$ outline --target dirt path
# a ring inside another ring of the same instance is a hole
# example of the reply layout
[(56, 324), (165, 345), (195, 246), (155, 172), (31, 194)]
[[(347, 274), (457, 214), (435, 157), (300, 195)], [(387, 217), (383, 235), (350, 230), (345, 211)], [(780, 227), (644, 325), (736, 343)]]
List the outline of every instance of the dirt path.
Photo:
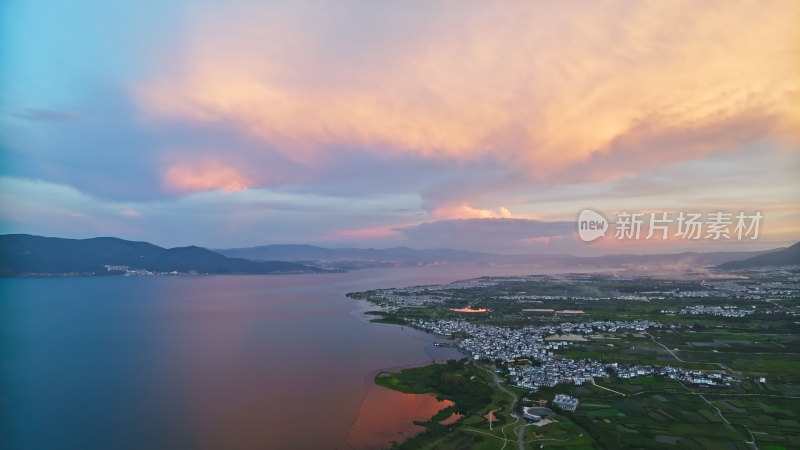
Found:
[(626, 394), (609, 388), (596, 384), (596, 383), (593, 377), (590, 379), (592, 384), (597, 387), (614, 393), (619, 395), (626, 396), (628, 395)]
[(644, 334), (650, 337), (652, 341), (653, 342), (662, 347), (679, 362), (686, 362), (676, 355), (673, 351), (663, 344), (657, 341), (656, 340), (652, 335), (646, 332)]
[[(522, 422), (518, 429), (517, 438), (519, 450), (524, 450), (524, 429), (526, 424), (523, 418), (515, 413), (514, 409), (518, 401), (518, 396), (501, 385), (499, 378), (496, 373), (485, 368), (483, 369), (492, 374), (494, 382), (498, 389), (509, 394), (513, 399), (509, 407), (510, 415), (516, 419), (518, 423)], [(505, 428), (514, 423), (510, 423), (502, 427), (501, 430), (504, 440), (504, 444), (501, 450), (504, 449), (508, 442), (505, 438)]]

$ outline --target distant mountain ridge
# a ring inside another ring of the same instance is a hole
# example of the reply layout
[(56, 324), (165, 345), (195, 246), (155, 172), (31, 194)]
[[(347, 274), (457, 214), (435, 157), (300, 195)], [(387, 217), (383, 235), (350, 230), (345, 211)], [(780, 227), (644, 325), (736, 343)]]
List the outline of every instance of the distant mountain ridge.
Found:
[(106, 266), (126, 266), (130, 269), (162, 273), (167, 272), (217, 274), (311, 273), (323, 271), (318, 268), (292, 262), (269, 261), (259, 262), (238, 258), (230, 258), (202, 247), (192, 246), (167, 249), (145, 242), (138, 242), (109, 237), (102, 237), (79, 240), (37, 236), (22, 234), (0, 235), (0, 276), (49, 275), (95, 275), (124, 272), (117, 267), (110, 270)]
[(376, 264), (391, 265), (426, 264), (438, 262), (475, 262), (488, 261), (498, 256), (494, 254), (448, 249), (417, 250), (405, 247), (398, 247), (382, 249), (366, 248), (327, 248), (310, 245), (298, 244), (276, 244), (245, 248), (215, 249), (219, 253), (229, 257), (234, 257), (258, 260), (308, 261), (349, 262), (372, 262)]
[(616, 254), (600, 256), (582, 257), (563, 254), (555, 255), (530, 254), (526, 255), (506, 255), (447, 249), (419, 250), (403, 247), (380, 249), (340, 248), (327, 248), (310, 245), (294, 244), (278, 244), (244, 248), (214, 249), (225, 256), (257, 260), (278, 260), (302, 262), (347, 269), (374, 267), (426, 265), (441, 263), (448, 264), (526, 264), (556, 266), (628, 267), (633, 266), (673, 266), (677, 265), (714, 266), (727, 262), (744, 259), (766, 253), (762, 251), (724, 252), (710, 252), (706, 253), (688, 252), (669, 254)]
[(721, 269), (731, 270), (738, 269), (763, 267), (774, 266), (800, 265), (800, 242), (786, 248), (768, 252), (763, 254), (740, 260), (726, 262), (717, 266)]
[(109, 237), (101, 237), (81, 240), (45, 237), (20, 234), (0, 235), (0, 277), (39, 275), (107, 275), (134, 271), (221, 274), (313, 273), (334, 270), (348, 270), (372, 267), (397, 267), (439, 265), (526, 265), (546, 267), (583, 267), (639, 269), (670, 269), (716, 267), (722, 270), (773, 265), (800, 264), (800, 243), (787, 248), (756, 252), (714, 252), (704, 253), (688, 252), (673, 254), (622, 254), (587, 257), (564, 255), (504, 255), (448, 249), (419, 250), (403, 247), (382, 249), (338, 248), (326, 248), (309, 245), (268, 245), (255, 247), (214, 250), (193, 246), (167, 249), (145, 242), (138, 242)]

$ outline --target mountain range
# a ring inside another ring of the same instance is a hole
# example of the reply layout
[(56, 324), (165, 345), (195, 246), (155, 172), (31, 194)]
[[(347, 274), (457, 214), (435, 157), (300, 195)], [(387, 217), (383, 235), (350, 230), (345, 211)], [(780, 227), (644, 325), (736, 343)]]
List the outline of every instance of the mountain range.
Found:
[(766, 253), (741, 260), (727, 262), (719, 265), (719, 269), (731, 270), (772, 266), (800, 265), (800, 242), (789, 247), (775, 251), (771, 251)]
[(382, 249), (338, 248), (326, 248), (309, 245), (268, 245), (245, 248), (215, 249), (221, 254), (231, 257), (236, 257), (254, 260), (277, 260), (290, 261), (348, 270), (367, 267), (382, 267), (393, 266), (397, 267), (442, 264), (466, 265), (477, 264), (510, 264), (545, 265), (549, 267), (633, 267), (642, 268), (687, 266), (702, 267), (716, 266), (728, 262), (741, 260), (775, 251), (771, 250), (766, 251), (710, 252), (706, 253), (688, 252), (669, 254), (621, 254), (587, 257), (582, 257), (563, 254), (557, 255), (528, 254), (520, 255), (506, 255), (446, 249), (418, 250), (402, 247)]
[(313, 273), (323, 271), (318, 268), (292, 262), (266, 261), (254, 261), (238, 258), (230, 258), (204, 248), (193, 246), (166, 249), (146, 242), (138, 242), (109, 237), (101, 237), (81, 240), (45, 237), (20, 234), (0, 235), (0, 277), (27, 275), (89, 275), (120, 274), (130, 270), (160, 273), (169, 272), (215, 274)]
[(448, 249), (419, 250), (403, 247), (380, 249), (340, 248), (326, 248), (309, 245), (276, 245), (212, 250), (195, 246), (166, 249), (146, 242), (138, 242), (109, 237), (101, 237), (81, 240), (37, 236), (22, 234), (0, 235), (0, 277), (47, 275), (106, 275), (136, 273), (263, 274), (286, 273), (311, 273), (350, 270), (372, 267), (397, 267), (445, 265), (529, 265), (534, 267), (601, 268), (619, 268), (644, 270), (702, 268), (716, 267), (725, 270), (792, 264), (800, 264), (800, 243), (785, 248), (756, 252), (712, 252), (706, 253), (688, 252), (672, 254), (623, 254), (588, 257), (565, 255), (505, 255)]
[(418, 250), (405, 247), (398, 247), (382, 249), (366, 248), (327, 248), (310, 245), (290, 244), (280, 244), (245, 248), (215, 249), (219, 253), (229, 257), (236, 257), (259, 261), (264, 260), (275, 260), (303, 262), (346, 269), (353, 269), (369, 267), (382, 267), (428, 265), (439, 263), (487, 263), (495, 261), (500, 255), (493, 254), (449, 249)]

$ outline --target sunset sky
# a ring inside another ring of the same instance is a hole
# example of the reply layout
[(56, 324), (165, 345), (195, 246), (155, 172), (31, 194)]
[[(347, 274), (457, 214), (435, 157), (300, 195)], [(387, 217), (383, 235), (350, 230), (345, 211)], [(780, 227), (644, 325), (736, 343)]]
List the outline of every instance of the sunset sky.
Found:
[[(442, 1), (193, 1), (5, 0), (0, 8), (0, 232), (69, 237), (113, 236), (171, 246), (194, 244), (216, 248), (282, 243), (307, 243), (325, 246), (455, 248), (512, 253), (572, 253), (766, 249), (800, 241), (800, 1)], [(588, 206), (612, 216), (619, 211), (761, 212), (764, 216), (759, 240), (580, 244), (573, 235), (577, 212)]]

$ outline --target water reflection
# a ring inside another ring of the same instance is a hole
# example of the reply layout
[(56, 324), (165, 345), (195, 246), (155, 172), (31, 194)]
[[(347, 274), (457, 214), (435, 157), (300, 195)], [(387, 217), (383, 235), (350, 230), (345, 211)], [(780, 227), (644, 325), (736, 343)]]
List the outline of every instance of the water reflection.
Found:
[[(370, 270), (328, 275), (187, 277), (0, 279), (0, 448), (29, 449), (254, 448), (346, 448), (348, 431), (358, 416), (365, 429), (385, 429), (390, 441), (416, 431), (406, 418), (428, 419), (440, 406), (428, 396), (407, 397), (388, 390), (362, 405), (366, 392), (378, 388), (364, 382), (364, 374), (401, 365), (420, 365), (455, 356), (452, 349), (434, 347), (432, 337), (408, 328), (367, 323), (351, 313), (363, 305), (343, 295), (354, 290), (446, 282), (487, 274), (517, 274), (531, 272), (520, 268), (418, 268)], [(402, 415), (404, 425), (394, 429), (391, 420)]]
[(442, 425), (450, 425), (456, 422), (464, 417), (464, 415), (456, 412), (453, 412), (449, 417), (439, 422)]
[(368, 450), (385, 448), (389, 446), (391, 441), (400, 442), (424, 430), (422, 426), (414, 425), (414, 421), (427, 421), (439, 411), (454, 404), (450, 400), (438, 401), (433, 394), (406, 394), (391, 390), (371, 383), (367, 394), (360, 408), (359, 413), (348, 434), (348, 442), (355, 450)]

